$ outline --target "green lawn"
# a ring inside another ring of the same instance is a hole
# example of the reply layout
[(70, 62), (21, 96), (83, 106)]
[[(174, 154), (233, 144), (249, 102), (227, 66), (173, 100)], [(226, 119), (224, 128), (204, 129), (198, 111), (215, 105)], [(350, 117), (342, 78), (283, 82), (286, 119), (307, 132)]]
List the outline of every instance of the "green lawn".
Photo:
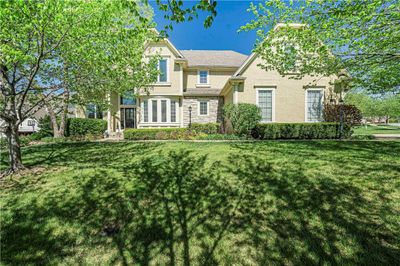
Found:
[(354, 134), (357, 135), (362, 135), (381, 134), (400, 134), (400, 128), (399, 126), (381, 125), (367, 125), (367, 127), (363, 126), (361, 126), (354, 128)]
[[(31, 169), (12, 179), (6, 178), (1, 185), (1, 264), (6, 265), (116, 265), (372, 265), (400, 265), (400, 259), (400, 155), (400, 142), (278, 141), (249, 143), (195, 143), (191, 142), (147, 143), (124, 142), (112, 143), (63, 143), (30, 147), (23, 150), (25, 164)], [(4, 170), (6, 157), (3, 153), (1, 165)]]

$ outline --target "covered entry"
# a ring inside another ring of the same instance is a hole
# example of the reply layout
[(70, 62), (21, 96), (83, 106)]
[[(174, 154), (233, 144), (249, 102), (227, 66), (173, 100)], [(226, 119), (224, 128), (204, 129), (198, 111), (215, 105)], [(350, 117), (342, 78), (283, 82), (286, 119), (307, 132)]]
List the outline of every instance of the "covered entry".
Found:
[(136, 108), (120, 108), (121, 122), (121, 129), (130, 128), (136, 128)]

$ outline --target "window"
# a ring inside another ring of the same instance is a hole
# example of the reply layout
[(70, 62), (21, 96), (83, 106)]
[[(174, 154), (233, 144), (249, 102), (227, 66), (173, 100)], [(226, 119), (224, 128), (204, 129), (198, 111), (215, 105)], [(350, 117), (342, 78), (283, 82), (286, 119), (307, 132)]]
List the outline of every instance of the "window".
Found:
[(157, 105), (157, 100), (152, 100), (152, 122), (157, 122), (158, 113), (157, 115), (158, 108)]
[(120, 104), (123, 105), (136, 105), (136, 99), (133, 92), (127, 92), (123, 95), (121, 95), (120, 100)]
[(167, 122), (167, 101), (165, 100), (161, 100), (161, 122)]
[(261, 89), (257, 91), (258, 98), (257, 100), (259, 108), (260, 106), (262, 118), (261, 122), (272, 122), (273, 120), (273, 90), (269, 89), (270, 90)]
[(142, 115), (143, 116), (142, 123), (176, 123), (179, 119), (177, 114), (178, 112), (178, 102), (176, 99), (162, 98), (153, 99), (145, 100), (141, 101)]
[(159, 62), (158, 66), (158, 70), (160, 71), (158, 78), (158, 82), (167, 82), (168, 80), (168, 72), (167, 74), (168, 68), (168, 60), (166, 59), (160, 59)]
[(199, 101), (199, 115), (208, 115), (208, 101)]
[(207, 84), (209, 83), (208, 78), (208, 74), (210, 73), (206, 70), (201, 70), (198, 72), (199, 78), (199, 84)]
[(28, 126), (33, 126), (31, 127), (35, 126), (35, 120), (29, 119), (27, 122)]
[(170, 108), (170, 112), (171, 122), (176, 122), (176, 102), (175, 100), (171, 100)]
[(285, 68), (289, 71), (295, 72), (297, 63), (298, 52), (294, 45), (287, 44), (284, 48), (285, 59)]
[(86, 107), (86, 117), (88, 118), (97, 119), (101, 119), (103, 118), (103, 114), (101, 110), (100, 106), (99, 106), (95, 104), (88, 104)]
[(148, 100), (144, 100), (143, 103), (143, 116), (144, 122), (148, 122), (149, 121), (148, 110)]
[(309, 122), (318, 122), (322, 120), (322, 109), (323, 91), (319, 89), (310, 89), (312, 90), (307, 90), (306, 95), (307, 106), (306, 113), (307, 111), (306, 117), (306, 121)]

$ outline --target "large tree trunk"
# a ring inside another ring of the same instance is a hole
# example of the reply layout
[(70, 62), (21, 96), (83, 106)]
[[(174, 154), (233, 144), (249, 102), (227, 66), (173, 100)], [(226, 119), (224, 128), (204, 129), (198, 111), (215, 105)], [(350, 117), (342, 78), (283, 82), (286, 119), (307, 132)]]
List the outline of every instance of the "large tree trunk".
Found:
[(68, 89), (65, 89), (65, 91), (63, 95), (62, 105), (61, 118), (59, 130), (60, 134), (62, 134), (62, 136), (65, 136), (66, 121), (68, 110), (69, 97), (69, 93)]
[(52, 104), (50, 104), (46, 102), (46, 107), (51, 121), (53, 130), (53, 134), (54, 138), (62, 137), (60, 135), (60, 134), (57, 121), (57, 117), (55, 112), (51, 105)]
[(18, 132), (18, 125), (13, 125), (15, 124), (8, 123), (8, 125), (5, 132), (7, 137), (9, 150), (9, 167), (10, 165), (9, 172), (11, 173), (15, 172), (24, 168), (24, 167), (22, 163), (21, 150), (19, 137)]
[[(59, 110), (56, 111), (53, 107), (53, 105), (60, 104), (60, 103), (57, 99), (45, 100), (45, 104), (52, 124), (54, 138), (58, 138), (63, 137), (65, 136), (66, 120), (66, 118), (68, 110), (69, 94), (68, 90), (65, 90), (62, 97), (63, 97), (61, 103), (61, 111)], [(57, 118), (57, 112), (58, 112), (60, 116), (60, 120), (58, 123)]]

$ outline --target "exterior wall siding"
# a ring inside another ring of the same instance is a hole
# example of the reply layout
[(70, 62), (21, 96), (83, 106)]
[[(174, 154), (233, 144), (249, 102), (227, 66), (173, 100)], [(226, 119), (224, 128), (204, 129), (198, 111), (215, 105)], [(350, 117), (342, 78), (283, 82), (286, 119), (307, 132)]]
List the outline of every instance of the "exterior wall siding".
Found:
[[(222, 122), (222, 113), (223, 99), (220, 97), (184, 97), (183, 102), (183, 123), (184, 127), (187, 127), (189, 123), (189, 106), (193, 107), (192, 108), (191, 117), (191, 123), (201, 123), (218, 122)], [(203, 116), (199, 115), (199, 103), (198, 105), (199, 100), (205, 100), (209, 102), (209, 113), (207, 116)]]
[[(200, 69), (209, 70), (209, 84), (211, 88), (215, 88), (222, 89), (229, 77), (230, 77), (234, 74), (235, 70), (218, 70), (203, 68), (198, 68)], [(184, 71), (184, 88), (195, 88), (198, 83), (198, 69), (192, 69)]]
[[(275, 122), (305, 122), (305, 110), (306, 106), (305, 102), (306, 92), (306, 86), (313, 84), (311, 87), (323, 88), (325, 99), (329, 97), (332, 88), (330, 84), (331, 78), (327, 77), (323, 77), (321, 78), (308, 76), (300, 80), (281, 76), (277, 71), (271, 71), (267, 72), (256, 65), (262, 62), (257, 57), (243, 73), (242, 76), (246, 77), (243, 85), (239, 86), (238, 95), (238, 103), (248, 103), (257, 104), (257, 88), (264, 87), (271, 87), (275, 88), (275, 108)], [(233, 92), (233, 90), (224, 97), (227, 99), (231, 99)]]
[(150, 86), (149, 91), (151, 95), (177, 95), (181, 94), (182, 85), (181, 82), (181, 69), (180, 65), (175, 63), (176, 55), (171, 51), (167, 45), (163, 43), (155, 44), (150, 45), (146, 51), (146, 55), (149, 56), (153, 55), (158, 54), (162, 57), (168, 59), (168, 78), (169, 78), (168, 82), (162, 83), (155, 83)]

